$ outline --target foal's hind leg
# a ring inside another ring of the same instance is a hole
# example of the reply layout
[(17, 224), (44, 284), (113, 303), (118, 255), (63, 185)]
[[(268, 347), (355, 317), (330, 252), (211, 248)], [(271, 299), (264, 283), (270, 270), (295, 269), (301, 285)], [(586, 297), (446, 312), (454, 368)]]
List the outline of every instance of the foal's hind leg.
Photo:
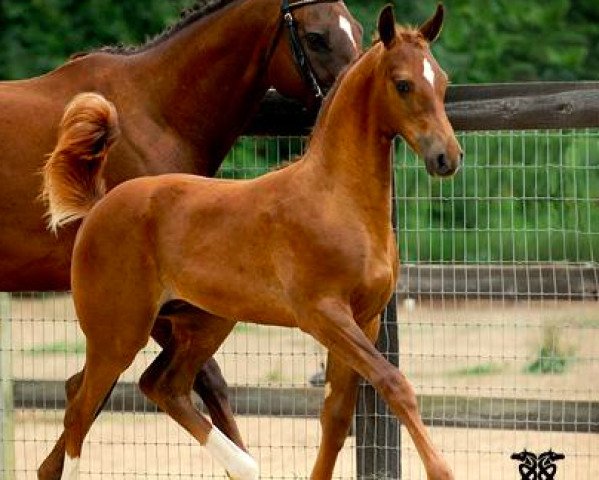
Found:
[[(147, 343), (152, 316), (149, 309), (132, 309), (128, 313), (138, 313), (127, 317), (132, 330), (125, 329), (114, 319), (101, 322), (94, 321), (99, 317), (108, 318), (102, 315), (90, 313), (85, 324), (80, 321), (86, 335), (86, 361), (84, 370), (67, 381), (67, 397), (71, 396), (65, 412), (64, 423), (65, 428), (54, 449), (38, 472), (39, 478), (45, 480), (74, 480), (78, 478), (80, 453), (83, 441), (91, 425), (103, 402), (120, 375), (130, 364), (137, 353)], [(51, 465), (53, 455), (56, 467), (56, 458), (61, 462), (64, 457), (64, 464), (60, 472), (46, 467)]]
[[(246, 450), (228, 399), (228, 388), (216, 361), (211, 356), (201, 367), (194, 380), (193, 388), (201, 398), (205, 405), (215, 426), (242, 449)], [(203, 328), (202, 317), (203, 311), (187, 303), (181, 303), (161, 311), (152, 331), (152, 337), (164, 348), (168, 343), (172, 335), (172, 324), (180, 321), (184, 317), (190, 319), (195, 317), (197, 328)]]
[(179, 317), (172, 325), (173, 331), (170, 341), (142, 376), (140, 383), (141, 390), (162, 409), (194, 436), (223, 465), (233, 480), (253, 480), (258, 478), (257, 466), (251, 457), (228, 439), (199, 412), (193, 404), (190, 395), (195, 376), (200, 366), (213, 354), (230, 332), (235, 323), (203, 312), (200, 319), (197, 314), (190, 317)]
[[(325, 392), (325, 399), (321, 415), (322, 436), (317, 458), (312, 471), (311, 480), (324, 480), (332, 478), (333, 473), (338, 454), (346, 439), (351, 423), (357, 399), (359, 375), (342, 360), (333, 354), (329, 353), (327, 362)], [(378, 316), (365, 326), (364, 332), (373, 343), (377, 339), (380, 323), (380, 317)]]
[[(79, 475), (79, 461), (83, 441), (103, 401), (120, 375), (130, 364), (136, 351), (123, 354), (111, 350), (111, 343), (105, 344), (97, 348), (88, 341), (86, 355), (86, 366), (84, 370), (71, 379), (67, 384), (67, 396), (74, 395), (68, 403), (64, 420), (65, 429), (48, 458), (44, 462), (38, 471), (38, 478), (45, 480), (77, 480)], [(77, 383), (81, 384), (74, 394), (74, 392)]]
[[(63, 431), (51, 452), (38, 469), (38, 478), (41, 480), (48, 480), (60, 478), (63, 468), (65, 453), (65, 433)], [(67, 407), (74, 398), (80, 387), (83, 377), (84, 369), (69, 378), (65, 383), (65, 392)]]
[[(60, 436), (51, 452), (38, 469), (38, 479), (42, 480), (60, 478), (63, 469), (65, 456), (65, 432), (63, 431)], [(65, 383), (65, 395), (67, 408), (74, 398), (80, 387), (83, 379), (84, 369), (69, 378)], [(116, 384), (115, 381), (103, 400), (99, 408), (96, 413), (96, 418), (107, 402), (111, 392)]]

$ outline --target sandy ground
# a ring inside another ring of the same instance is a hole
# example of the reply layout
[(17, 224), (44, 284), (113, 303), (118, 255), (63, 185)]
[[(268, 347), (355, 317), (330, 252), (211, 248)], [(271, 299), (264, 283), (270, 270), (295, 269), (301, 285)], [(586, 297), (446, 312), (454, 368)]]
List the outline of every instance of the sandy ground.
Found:
[[(541, 399), (599, 400), (599, 383), (593, 380), (599, 377), (599, 306), (593, 302), (533, 302), (481, 301), (468, 303), (417, 303), (414, 309), (400, 306), (400, 363), (419, 393)], [(192, 478), (225, 478), (187, 434), (163, 415), (113, 414), (102, 416), (86, 445), (82, 478)], [(439, 428), (432, 430), (436, 442), (443, 447), (460, 480), (518, 479), (515, 462), (509, 459), (509, 454), (526, 448), (539, 453), (550, 448), (564, 452), (567, 458), (560, 466), (555, 480), (599, 479), (599, 435)], [(11, 307), (13, 376), (20, 379), (64, 379), (82, 366), (84, 340), (78, 329), (69, 297), (48, 295), (44, 300), (13, 300)], [(326, 359), (326, 353), (313, 341), (299, 331), (241, 325), (219, 350), (217, 357), (229, 384), (260, 386), (305, 386), (308, 379)], [(261, 465), (263, 478), (306, 478), (315, 457), (319, 436), (316, 419), (294, 419), (241, 417), (239, 421), (250, 449)], [(16, 411), (16, 441), (17, 479), (33, 478), (36, 467), (51, 447), (59, 432), (63, 412)], [(523, 372), (535, 359), (544, 335), (548, 330), (555, 332), (559, 348), (569, 360), (566, 372), (558, 375), (534, 375)], [(403, 458), (404, 479), (425, 479), (416, 455), (405, 435)], [(123, 380), (135, 380), (155, 355), (155, 348), (151, 343), (123, 376)], [(336, 478), (355, 478), (354, 449), (351, 440), (343, 452)]]
[[(191, 438), (188, 434), (163, 415), (106, 414), (101, 417), (94, 426), (85, 445), (82, 460), (82, 480), (114, 478), (125, 479), (195, 478), (226, 479), (222, 471)], [(599, 476), (599, 435), (434, 428), (430, 430), (436, 443), (444, 450), (458, 480), (517, 480), (517, 463), (509, 458), (511, 453), (525, 448), (538, 453), (551, 448), (566, 455), (566, 459), (559, 464), (556, 480), (596, 480)], [(252, 454), (261, 466), (261, 479), (306, 479), (316, 454), (319, 431), (318, 421), (311, 419), (295, 419), (240, 417), (239, 422)], [(16, 480), (34, 478), (36, 467), (49, 451), (60, 430), (62, 412), (28, 412), (17, 417), (16, 442)], [(414, 448), (403, 432), (403, 480), (426, 480)], [(349, 438), (341, 454), (335, 475), (339, 479), (355, 479), (355, 451), (353, 438)]]

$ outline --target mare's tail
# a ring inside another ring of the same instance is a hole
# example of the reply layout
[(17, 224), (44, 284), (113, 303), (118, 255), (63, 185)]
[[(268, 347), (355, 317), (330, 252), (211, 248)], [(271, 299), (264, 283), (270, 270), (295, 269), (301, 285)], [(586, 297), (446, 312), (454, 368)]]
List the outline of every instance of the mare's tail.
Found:
[(59, 227), (86, 216), (91, 209), (105, 194), (105, 184), (102, 173), (106, 158), (110, 148), (118, 138), (120, 133), (117, 113), (114, 105), (98, 93), (83, 93), (74, 97), (65, 109), (59, 128), (57, 144), (43, 168), (43, 190), (41, 196), (47, 205), (48, 228), (55, 232)]

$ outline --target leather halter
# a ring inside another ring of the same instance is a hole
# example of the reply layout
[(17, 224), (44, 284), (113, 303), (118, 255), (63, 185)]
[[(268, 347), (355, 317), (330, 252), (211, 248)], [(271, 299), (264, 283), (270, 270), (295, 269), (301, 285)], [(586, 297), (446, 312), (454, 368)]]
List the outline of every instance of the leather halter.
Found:
[(320, 101), (324, 98), (323, 89), (315, 72), (310, 62), (300, 38), (297, 28), (297, 24), (293, 16), (292, 11), (306, 6), (324, 3), (335, 3), (339, 0), (299, 0), (290, 4), (288, 0), (282, 0), (281, 12), (283, 16), (283, 24), (287, 27), (289, 34), (290, 47), (294, 60), (303, 80), (312, 90), (316, 98)]

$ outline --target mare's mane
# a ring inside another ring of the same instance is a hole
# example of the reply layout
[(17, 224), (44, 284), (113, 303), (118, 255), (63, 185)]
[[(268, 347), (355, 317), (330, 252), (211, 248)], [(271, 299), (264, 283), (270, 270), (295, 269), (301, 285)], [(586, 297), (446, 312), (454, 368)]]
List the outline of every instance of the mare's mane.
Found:
[(128, 55), (141, 52), (153, 47), (167, 40), (185, 28), (199, 20), (202, 19), (232, 3), (237, 0), (197, 0), (192, 6), (182, 11), (178, 22), (167, 27), (163, 32), (148, 40), (143, 44), (138, 46), (122, 45), (105, 46), (93, 50), (76, 53), (71, 56), (71, 60), (78, 58), (83, 57), (92, 53), (99, 52), (124, 55)]

